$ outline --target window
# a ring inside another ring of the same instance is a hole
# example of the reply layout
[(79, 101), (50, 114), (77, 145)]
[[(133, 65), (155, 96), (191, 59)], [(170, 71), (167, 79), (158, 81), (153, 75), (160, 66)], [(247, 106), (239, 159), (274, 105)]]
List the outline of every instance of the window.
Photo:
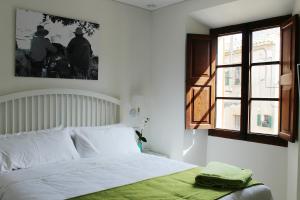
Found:
[(284, 16), (265, 20), (221, 28), (211, 30), (211, 36), (197, 35), (188, 35), (187, 43), (186, 114), (186, 128), (209, 129), (209, 134), (215, 136), (286, 146), (288, 141), (294, 142), (297, 131), (297, 92), (295, 67), (296, 63), (296, 24), (297, 17)]
[(216, 72), (217, 76), (216, 83), (216, 88), (217, 92), (216, 99), (216, 128), (225, 129), (236, 130), (240, 130), (240, 123), (236, 123), (239, 119), (241, 107), (241, 81), (236, 79), (241, 77), (242, 56), (242, 32), (237, 34), (232, 34), (224, 36), (219, 36), (217, 40), (217, 61)]
[[(247, 36), (251, 41), (251, 45), (248, 52), (252, 56), (250, 59), (250, 96), (248, 106), (250, 110), (250, 133), (256, 133), (278, 135), (279, 95), (279, 90), (280, 38), (280, 27), (275, 27), (254, 31), (250, 31)], [(216, 99), (216, 128), (232, 130), (240, 130), (240, 125), (237, 127), (237, 116), (240, 116), (241, 104), (241, 81), (242, 51), (242, 33), (236, 34), (229, 34), (225, 36), (217, 36), (217, 61), (216, 72), (217, 74), (216, 85), (217, 94)], [(265, 120), (261, 120), (261, 115), (269, 117)], [(260, 118), (259, 123), (255, 123), (259, 120), (256, 118)]]

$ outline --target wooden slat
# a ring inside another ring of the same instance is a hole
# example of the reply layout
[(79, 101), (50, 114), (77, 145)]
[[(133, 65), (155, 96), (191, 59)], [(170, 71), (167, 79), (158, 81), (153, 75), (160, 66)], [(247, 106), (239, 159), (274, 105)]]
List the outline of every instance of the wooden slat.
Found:
[(84, 100), (84, 99), (83, 95), (81, 98), (81, 110), (82, 108), (81, 113), (81, 126), (84, 126), (85, 116)]
[(94, 112), (93, 107), (93, 99), (94, 98), (90, 97), (90, 103), (91, 101), (90, 106), (90, 126), (94, 126), (94, 121), (93, 116)]
[(54, 108), (53, 95), (49, 95), (49, 110), (50, 108), (49, 115), (49, 121), (50, 127), (53, 127), (54, 125), (54, 119), (53, 112)]
[(8, 102), (5, 102), (5, 133), (8, 133)]
[(14, 99), (11, 101), (12, 105), (12, 117), (11, 115), (12, 121), (12, 132), (15, 132), (15, 100)]
[(95, 108), (96, 113), (95, 118), (95, 125), (98, 126), (98, 107), (99, 109), (98, 104), (98, 99), (95, 99), (96, 103)]
[(18, 132), (21, 132), (23, 130), (22, 119), (23, 112), (22, 111), (22, 99), (19, 99), (18, 102), (19, 103), (18, 108)]
[(95, 105), (94, 107), (95, 103), (94, 98), (91, 98), (91, 103), (92, 101), (91, 106), (91, 117), (92, 123), (91, 121), (91, 126), (95, 126), (95, 117), (96, 119), (95, 114)]
[(85, 99), (85, 126), (88, 126), (88, 97), (83, 98)]
[(107, 124), (107, 116), (106, 118), (107, 114), (107, 104), (105, 100), (104, 102), (104, 124)]
[(48, 115), (47, 108), (47, 97), (45, 94), (43, 97), (43, 129), (46, 129), (47, 127), (47, 113)]
[(28, 131), (29, 130), (28, 119), (29, 118), (28, 111), (28, 99), (29, 98), (25, 97), (25, 131)]
[(99, 100), (99, 126), (103, 125), (102, 124), (103, 116), (103, 101), (101, 100)]
[(35, 113), (34, 104), (34, 96), (32, 96), (31, 99), (31, 130), (34, 130), (34, 124), (35, 126), (34, 122), (35, 123), (34, 117)]
[(80, 98), (81, 97), (77, 96), (77, 104), (76, 108), (77, 107), (76, 109), (77, 123), (79, 126), (81, 121), (79, 113), (81, 112), (80, 107)]
[(65, 126), (65, 108), (64, 97), (62, 94), (60, 99), (61, 107), (61, 125)]
[(69, 114), (69, 110), (70, 112), (69, 107), (69, 95), (66, 95), (66, 126), (69, 126), (69, 117), (70, 119)]
[(74, 126), (75, 122), (74, 124), (75, 117), (74, 112), (74, 96), (72, 93), (71, 98), (71, 126)]
[(59, 125), (58, 116), (58, 96), (59, 95), (55, 94), (55, 123), (56, 121), (55, 126), (58, 126)]

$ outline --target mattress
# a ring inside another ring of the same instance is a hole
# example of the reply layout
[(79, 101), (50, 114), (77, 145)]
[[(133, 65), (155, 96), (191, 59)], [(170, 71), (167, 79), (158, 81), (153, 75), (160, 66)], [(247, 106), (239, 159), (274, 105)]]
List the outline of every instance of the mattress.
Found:
[[(49, 164), (33, 168), (18, 170), (0, 175), (0, 200), (59, 200), (71, 198), (112, 188), (129, 184), (152, 178), (166, 175), (194, 168), (197, 166), (182, 162), (146, 154), (137, 153), (133, 154), (121, 155), (113, 157), (99, 157), (80, 159), (69, 162), (65, 162)], [(233, 193), (222, 198), (222, 200), (272, 200), (271, 192), (269, 188), (263, 185), (258, 185)]]

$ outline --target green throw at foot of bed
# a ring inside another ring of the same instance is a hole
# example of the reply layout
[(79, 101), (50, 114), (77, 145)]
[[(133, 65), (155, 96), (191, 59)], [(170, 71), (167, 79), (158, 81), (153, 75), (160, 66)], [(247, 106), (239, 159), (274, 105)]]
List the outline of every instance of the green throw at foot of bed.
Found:
[[(195, 185), (195, 177), (200, 174), (201, 168), (195, 168), (189, 170), (165, 176), (153, 178), (135, 183), (102, 191), (78, 197), (72, 198), (72, 200), (137, 200), (152, 200), (156, 199), (171, 200), (213, 200), (218, 199), (238, 190), (236, 189), (205, 188)], [(257, 182), (252, 180), (244, 187), (248, 187), (261, 184)]]

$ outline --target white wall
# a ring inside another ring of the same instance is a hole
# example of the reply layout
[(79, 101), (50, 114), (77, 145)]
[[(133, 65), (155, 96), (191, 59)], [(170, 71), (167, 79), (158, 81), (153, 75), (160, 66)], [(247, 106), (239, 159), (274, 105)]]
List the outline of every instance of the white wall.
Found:
[[(151, 146), (158, 151), (168, 154), (173, 158), (183, 160), (183, 150), (189, 149), (191, 151), (185, 153), (186, 160), (199, 164), (205, 164), (205, 157), (206, 145), (201, 138), (204, 137), (205, 142), (205, 135), (194, 134), (193, 136), (184, 132), (184, 118), (185, 76), (185, 45), (186, 33), (189, 31), (200, 33), (208, 33), (208, 28), (203, 26), (199, 27), (195, 26), (196, 22), (191, 20), (188, 15), (193, 11), (202, 9), (220, 4), (231, 0), (213, 0), (209, 1), (203, 0), (191, 0), (183, 3), (160, 9), (153, 13), (152, 38), (152, 66), (151, 107), (151, 114), (152, 120), (150, 125), (152, 135), (150, 136)], [(194, 140), (195, 145), (192, 146)]]
[(208, 137), (207, 162), (214, 161), (219, 161), (232, 164), (253, 170), (254, 178), (262, 182), (271, 188), (273, 196), (275, 200), (281, 200), (286, 199), (286, 189), (285, 187), (287, 183), (286, 173), (287, 161), (287, 152), (285, 147), (275, 147), (271, 145), (266, 145), (255, 143), (250, 142), (227, 139), (220, 138), (216, 137)]
[(290, 200), (299, 200), (298, 196), (299, 196), (298, 192), (299, 184), (298, 182), (299, 178), (299, 157), (298, 159), (299, 153), (299, 143), (297, 142), (293, 144), (289, 142), (288, 151), (287, 159), (288, 157), (287, 172), (287, 186), (286, 184), (287, 190), (287, 199)]
[(287, 179), (287, 148), (220, 138), (211, 137), (207, 135), (207, 131), (185, 131), (184, 125), (185, 107), (184, 109), (185, 83), (185, 47), (186, 33), (190, 32), (206, 34), (208, 30), (207, 27), (199, 25), (194, 21), (189, 20), (189, 14), (195, 11), (226, 2), (227, 1), (215, 1), (194, 0), (175, 5), (158, 10), (153, 13), (153, 38), (152, 49), (153, 53), (152, 66), (152, 91), (151, 114), (152, 118), (151, 125), (151, 135), (150, 140), (152, 148), (169, 155), (173, 158), (197, 164), (205, 165), (207, 161), (218, 160), (249, 168), (253, 170), (257, 179), (263, 182), (272, 189), (275, 200), (283, 200), (287, 198), (287, 191), (286, 187)]
[(293, 10), (293, 14), (300, 14), (300, 1), (299, 0), (295, 0), (295, 5)]
[[(0, 71), (0, 95), (25, 90), (44, 88), (72, 88), (90, 90), (98, 92), (102, 92), (116, 97), (121, 98), (123, 107), (122, 115), (124, 120), (127, 115), (127, 105), (131, 94), (147, 94), (150, 79), (147, 75), (150, 67), (150, 58), (151, 49), (149, 48), (151, 39), (151, 13), (141, 9), (128, 6), (109, 0), (27, 0), (0, 0), (0, 22), (1, 26), (0, 35), (0, 58), (1, 62)], [(56, 15), (92, 21), (100, 23), (100, 36), (99, 43), (100, 49), (99, 81), (75, 80), (52, 79), (30, 78), (24, 78), (14, 77), (15, 17), (15, 8), (20, 8), (31, 9)]]
[[(0, 0), (0, 22), (1, 26), (0, 33), (0, 58), (1, 62), (0, 73), (0, 95), (23, 90), (43, 88), (71, 88), (91, 90), (121, 98), (123, 107), (122, 116), (126, 120), (128, 104), (131, 95), (144, 95), (149, 107), (151, 117), (149, 141), (155, 150), (168, 154), (173, 158), (201, 165), (205, 165), (207, 161), (219, 160), (253, 169), (257, 178), (271, 187), (276, 200), (286, 200), (286, 190), (284, 186), (287, 182), (287, 159), (294, 172), (299, 171), (292, 162), (300, 162), (294, 160), (295, 152), (299, 151), (297, 145), (290, 149), (272, 146), (211, 137), (207, 135), (207, 131), (185, 131), (184, 125), (185, 67), (185, 41), (187, 32), (207, 34), (209, 28), (199, 24), (188, 16), (192, 12), (232, 1), (233, 0), (192, 0), (161, 9), (152, 14), (144, 10), (120, 4), (110, 0), (12, 0)], [(16, 7), (32, 9), (57, 15), (94, 21), (100, 23), (101, 27), (100, 42), (101, 47), (99, 81), (65, 80), (57, 79), (21, 78), (14, 77), (14, 59), (15, 11)], [(296, 181), (291, 172), (288, 180), (292, 183)], [(300, 10), (298, 5), (297, 13)]]

